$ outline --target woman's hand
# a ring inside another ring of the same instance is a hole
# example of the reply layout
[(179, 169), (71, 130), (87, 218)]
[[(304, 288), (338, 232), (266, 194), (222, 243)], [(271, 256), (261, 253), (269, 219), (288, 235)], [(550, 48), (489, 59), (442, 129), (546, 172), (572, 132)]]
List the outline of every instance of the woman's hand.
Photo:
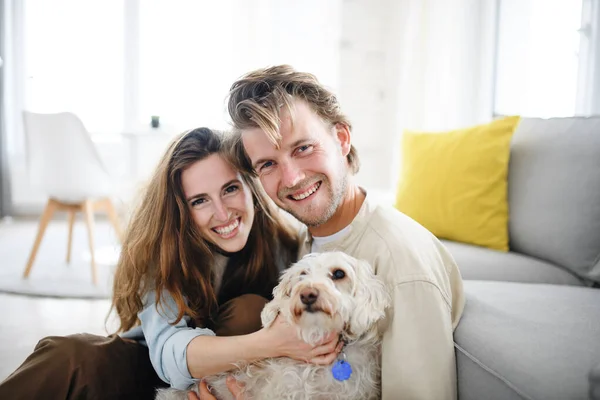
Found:
[(314, 346), (308, 344), (298, 338), (296, 328), (285, 322), (281, 316), (278, 316), (270, 327), (263, 329), (266, 342), (270, 345), (275, 354), (274, 357), (279, 357), (284, 356), (298, 360), (320, 365), (329, 365), (336, 359), (344, 344), (339, 341), (339, 333), (335, 332), (330, 333), (321, 342)]

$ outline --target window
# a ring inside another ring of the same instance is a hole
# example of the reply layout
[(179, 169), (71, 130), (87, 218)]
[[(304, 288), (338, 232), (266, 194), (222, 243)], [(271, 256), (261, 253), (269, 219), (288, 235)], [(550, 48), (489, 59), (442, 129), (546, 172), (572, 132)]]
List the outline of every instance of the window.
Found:
[(526, 116), (543, 117), (553, 117), (572, 116), (579, 113), (579, 97), (583, 96), (578, 84), (582, 48), (581, 44), (582, 0), (499, 0), (499, 17), (495, 91), (495, 114), (504, 115), (518, 114)]
[(116, 1), (95, 2), (75, 0), (26, 0), (24, 7), (24, 37), (25, 105), (26, 109), (37, 112), (52, 112), (71, 111), (79, 115), (90, 130), (100, 131), (120, 129), (123, 119), (123, 5)]
[(200, 125), (227, 129), (226, 96), (231, 85), (239, 76), (253, 69), (281, 63), (288, 63), (301, 70), (311, 71), (329, 84), (333, 84), (337, 73), (341, 2), (314, 0), (301, 1), (261, 0), (239, 1), (156, 0), (139, 2), (139, 98), (138, 121), (147, 121), (151, 115), (161, 115), (161, 120), (184, 129)]
[[(331, 1), (231, 0), (215, 1), (179, 0), (175, 2), (168, 0), (86, 0), (24, 0), (24, 61), (27, 81), (25, 86), (25, 106), (32, 111), (43, 112), (71, 111), (79, 115), (92, 133), (115, 133), (150, 125), (150, 116), (159, 115), (162, 124), (168, 126), (170, 131), (179, 131), (200, 125), (221, 128), (229, 127), (225, 101), (230, 85), (242, 74), (253, 69), (280, 63), (288, 63), (299, 69), (313, 72), (325, 83), (335, 88), (338, 71), (338, 55), (341, 0)], [(298, 18), (288, 18), (292, 14)]]
[(139, 104), (138, 121), (149, 121), (150, 115), (159, 115), (166, 123), (179, 125), (186, 129), (200, 124), (211, 127), (222, 128), (226, 118), (224, 101), (230, 85), (235, 80), (233, 51), (233, 27), (228, 24), (232, 15), (231, 2), (223, 1), (167, 1), (140, 2), (139, 15)]

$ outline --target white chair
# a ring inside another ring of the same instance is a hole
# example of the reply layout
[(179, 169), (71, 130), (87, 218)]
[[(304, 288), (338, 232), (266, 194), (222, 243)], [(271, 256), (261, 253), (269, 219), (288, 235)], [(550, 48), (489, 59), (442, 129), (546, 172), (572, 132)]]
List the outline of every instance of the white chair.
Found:
[(92, 277), (93, 284), (97, 283), (93, 232), (95, 211), (102, 210), (106, 212), (120, 240), (123, 234), (117, 213), (110, 198), (113, 188), (111, 179), (100, 158), (88, 132), (79, 118), (71, 113), (41, 114), (24, 111), (23, 115), (26, 140), (29, 176), (33, 185), (44, 190), (49, 197), (41, 218), (37, 234), (30, 256), (23, 274), (24, 280), (29, 276), (47, 225), (56, 211), (68, 211), (68, 227), (69, 225), (66, 263), (70, 262), (73, 225), (76, 212), (83, 212), (87, 227), (91, 257)]

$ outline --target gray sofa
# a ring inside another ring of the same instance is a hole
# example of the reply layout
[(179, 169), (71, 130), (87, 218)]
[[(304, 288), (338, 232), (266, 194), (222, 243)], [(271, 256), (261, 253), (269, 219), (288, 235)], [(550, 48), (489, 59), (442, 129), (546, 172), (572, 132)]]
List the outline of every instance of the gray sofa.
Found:
[(541, 119), (523, 118), (512, 139), (508, 181), (509, 223), (510, 252), (506, 253), (449, 241), (443, 241), (457, 261), (465, 281), (466, 305), (462, 319), (455, 332), (459, 396), (460, 400), (503, 399), (600, 399), (600, 212), (600, 118), (571, 118)]

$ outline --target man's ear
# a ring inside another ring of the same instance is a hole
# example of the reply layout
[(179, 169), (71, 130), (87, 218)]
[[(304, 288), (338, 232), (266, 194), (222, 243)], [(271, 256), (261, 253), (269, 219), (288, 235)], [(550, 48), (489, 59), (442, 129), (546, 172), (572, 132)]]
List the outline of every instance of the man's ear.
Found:
[(342, 150), (342, 154), (345, 158), (348, 155), (351, 149), (351, 135), (350, 128), (346, 124), (340, 123), (336, 123), (334, 127), (335, 131), (336, 138), (340, 145)]

